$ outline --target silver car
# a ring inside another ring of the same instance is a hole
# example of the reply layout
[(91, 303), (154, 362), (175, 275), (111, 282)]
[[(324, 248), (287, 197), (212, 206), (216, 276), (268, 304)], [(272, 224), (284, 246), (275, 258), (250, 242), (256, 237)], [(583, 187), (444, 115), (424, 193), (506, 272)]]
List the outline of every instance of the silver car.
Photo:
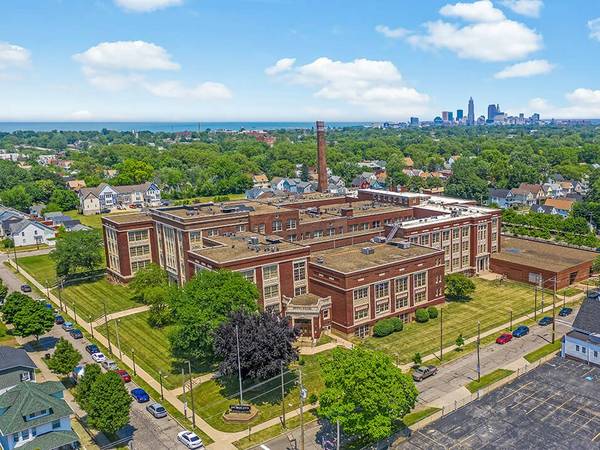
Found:
[(113, 371), (118, 369), (118, 365), (112, 360), (106, 359), (101, 363), (102, 367), (106, 369), (108, 371)]
[(158, 418), (162, 418), (167, 416), (167, 412), (166, 410), (161, 404), (157, 403), (154, 403), (147, 406), (146, 409), (153, 417)]

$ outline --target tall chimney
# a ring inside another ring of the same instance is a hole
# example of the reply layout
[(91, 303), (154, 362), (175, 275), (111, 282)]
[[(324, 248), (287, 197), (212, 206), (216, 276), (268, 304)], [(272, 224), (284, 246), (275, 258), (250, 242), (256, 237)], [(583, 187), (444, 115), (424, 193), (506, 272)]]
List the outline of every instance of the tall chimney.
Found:
[(327, 166), (326, 159), (326, 150), (325, 129), (325, 125), (323, 121), (316, 121), (317, 137), (318, 163), (318, 192), (327, 192), (328, 186)]

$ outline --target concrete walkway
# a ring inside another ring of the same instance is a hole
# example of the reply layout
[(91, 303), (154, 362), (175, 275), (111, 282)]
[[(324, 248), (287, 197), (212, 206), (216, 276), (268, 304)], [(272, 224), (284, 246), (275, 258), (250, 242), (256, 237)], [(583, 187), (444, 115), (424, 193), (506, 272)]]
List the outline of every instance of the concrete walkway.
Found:
[[(143, 305), (141, 306), (109, 314), (106, 317), (106, 321), (110, 321), (116, 319), (126, 317), (132, 315), (141, 313), (149, 310), (149, 305)], [(104, 315), (92, 322), (92, 326), (95, 328), (99, 326), (104, 325), (105, 321)]]

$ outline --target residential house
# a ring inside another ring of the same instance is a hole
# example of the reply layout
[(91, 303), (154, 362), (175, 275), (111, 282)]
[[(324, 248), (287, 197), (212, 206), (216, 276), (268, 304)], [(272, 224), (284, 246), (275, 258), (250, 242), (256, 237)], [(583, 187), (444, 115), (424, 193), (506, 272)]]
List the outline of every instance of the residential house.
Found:
[(1, 152), (0, 155), (0, 160), (8, 160), (13, 162), (17, 162), (21, 154), (17, 153), (9, 153)]
[(562, 188), (560, 184), (558, 183), (545, 183), (541, 186), (544, 191), (544, 196), (547, 198), (553, 198), (562, 197), (563, 195)]
[(72, 160), (65, 160), (61, 159), (56, 162), (56, 164), (57, 166), (65, 170), (70, 170), (71, 166), (72, 166), (73, 162)]
[(561, 351), (561, 356), (576, 359), (584, 362), (588, 364), (600, 365), (600, 296), (597, 291), (593, 291), (583, 302), (580, 307), (572, 326), (572, 330), (567, 333), (563, 340)]
[(557, 210), (553, 206), (549, 206), (536, 204), (531, 206), (530, 211), (530, 212), (535, 213), (537, 213), (555, 215), (559, 214)]
[(6, 346), (0, 346), (0, 395), (17, 385), (23, 382), (35, 382), (35, 372), (36, 366), (25, 350)]
[(414, 167), (414, 163), (411, 157), (404, 157), (403, 160), (404, 164), (406, 168), (411, 169)]
[(378, 170), (385, 169), (387, 164), (386, 161), (382, 160), (375, 160), (371, 161), (362, 161), (356, 164), (360, 167), (373, 170), (373, 171)]
[(71, 180), (67, 181), (67, 188), (75, 192), (79, 192), (81, 189), (86, 187), (86, 182), (83, 180)]
[(357, 176), (352, 180), (351, 185), (352, 187), (362, 189), (366, 189), (370, 187), (372, 179), (375, 176), (371, 173), (366, 172)]
[(114, 169), (104, 169), (103, 173), (106, 178), (113, 178), (118, 174), (118, 170)]
[(565, 195), (569, 193), (573, 192), (573, 183), (570, 181), (567, 180), (559, 182), (563, 192)]
[(570, 199), (560, 199), (547, 199), (544, 204), (546, 206), (555, 208), (558, 214), (564, 217), (568, 217), (575, 201)]
[(57, 228), (62, 226), (67, 232), (73, 231), (77, 231), (90, 230), (91, 228), (81, 224), (80, 220), (71, 218), (71, 217), (60, 213), (57, 215), (51, 215), (46, 214), (44, 218), (51, 223), (53, 227)]
[(511, 206), (512, 195), (509, 189), (489, 189), (488, 203), (497, 205), (503, 209)]
[(150, 206), (154, 207), (156, 206), (160, 206), (161, 200), (160, 189), (155, 183), (147, 182), (137, 185), (117, 186), (113, 188), (118, 191), (118, 200), (120, 205), (128, 205), (130, 204)]
[(331, 175), (328, 180), (328, 192), (330, 193), (343, 195), (347, 193), (347, 189), (346, 189), (344, 180), (339, 176)]
[(301, 194), (305, 194), (313, 192), (317, 191), (316, 190), (315, 184), (312, 182), (309, 182), (299, 181), (295, 183), (295, 190), (291, 192)]
[(77, 434), (72, 431), (70, 418), (72, 411), (63, 396), (64, 386), (59, 381), (48, 381), (43, 383), (26, 382), (17, 384), (0, 395), (0, 447), (4, 450), (32, 450), (36, 449), (51, 450), (60, 450), (75, 449), (80, 447)]
[(519, 189), (531, 192), (532, 195), (535, 202), (538, 203), (545, 198), (545, 193), (541, 185), (537, 184), (522, 183), (519, 185)]
[(274, 196), (274, 190), (271, 188), (252, 188), (248, 190), (245, 193), (246, 198), (249, 199), (253, 200), (260, 199), (269, 198)]
[(53, 229), (39, 222), (25, 218), (12, 217), (6, 220), (2, 221), (0, 225), (3, 230), (2, 235), (12, 240), (16, 247), (38, 245), (44, 245), (54, 246), (56, 234)]
[(47, 154), (43, 155), (40, 155), (37, 160), (40, 165), (50, 165), (55, 164), (57, 159), (55, 154)]
[(536, 200), (533, 194), (529, 190), (517, 188), (513, 188), (510, 192), (511, 192), (511, 202), (510, 200), (511, 205), (519, 204), (523, 205), (530, 206), (536, 203)]
[(256, 175), (252, 175), (253, 187), (258, 188), (268, 188), (271, 186), (268, 177), (264, 174), (254, 174)]
[(110, 210), (119, 206), (127, 206), (132, 204), (143, 206), (160, 206), (161, 202), (160, 190), (155, 183), (147, 182), (139, 185), (121, 186), (112, 187), (106, 183), (102, 183), (96, 187), (92, 188), (83, 188), (79, 190), (80, 206), (80, 211), (85, 215), (97, 214), (105, 210)]
[(41, 218), (43, 217), (42, 211), (48, 206), (42, 203), (43, 204), (33, 204), (29, 209), (29, 214), (34, 217)]

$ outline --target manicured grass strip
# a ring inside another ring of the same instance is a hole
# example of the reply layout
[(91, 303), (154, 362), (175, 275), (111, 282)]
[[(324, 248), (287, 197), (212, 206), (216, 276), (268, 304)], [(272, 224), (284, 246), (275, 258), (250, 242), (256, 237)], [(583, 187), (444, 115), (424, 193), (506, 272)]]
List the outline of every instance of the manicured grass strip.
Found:
[(36, 255), (34, 256), (18, 257), (17, 259), (18, 265), (35, 278), (39, 282), (44, 286), (47, 282), (51, 287), (55, 285), (57, 279), (56, 274), (56, 267), (54, 261), (47, 255)]
[(490, 385), (514, 373), (514, 371), (506, 369), (496, 369), (496, 370), (485, 375), (481, 377), (480, 382), (473, 381), (466, 385), (466, 388), (472, 393), (474, 393), (481, 389)]
[(402, 420), (405, 426), (409, 427), (422, 420), (425, 418), (430, 416), (441, 410), (440, 408), (432, 407), (428, 407), (423, 409), (409, 413)]
[[(252, 433), (249, 437), (245, 437), (232, 443), (239, 449), (244, 450), (256, 446), (300, 426), (301, 424), (300, 416), (298, 415), (285, 421), (287, 427), (285, 430), (280, 424), (274, 425), (258, 432)], [(303, 413), (304, 421), (305, 425), (317, 419), (314, 411), (311, 410)]]
[[(141, 313), (121, 318), (119, 324), (119, 337), (122, 351), (131, 357), (133, 348), (136, 362), (139, 365), (158, 381), (160, 370), (163, 374), (163, 383), (167, 390), (182, 386), (184, 378), (187, 380), (187, 364), (184, 368), (186, 374), (182, 379), (181, 370), (182, 365), (171, 357), (168, 338), (168, 334), (173, 327), (153, 328), (148, 323), (149, 312)], [(211, 366), (197, 367), (192, 366), (192, 378), (215, 369)], [(109, 322), (111, 342), (116, 345), (116, 324), (114, 320)], [(107, 337), (106, 328), (104, 324), (96, 328), (96, 331)]]
[(557, 295), (561, 296), (566, 295), (567, 297), (571, 297), (571, 296), (583, 293), (583, 290), (573, 287), (568, 287), (561, 290), (557, 291)]
[[(45, 249), (49, 247), (47, 244), (38, 244), (40, 245), (33, 244), (35, 245), (20, 246), (16, 247), (16, 253), (26, 252), (38, 250)], [(7, 254), (11, 254), (15, 253), (15, 248), (7, 248), (1, 247), (0, 251)]]
[[(443, 320), (443, 347), (453, 345), (460, 333), (465, 340), (477, 334), (477, 322), (481, 321), (481, 333), (509, 322), (511, 308), (513, 319), (520, 317), (533, 312), (534, 306), (534, 291), (531, 286), (520, 283), (506, 281), (501, 283), (472, 277), (476, 289), (470, 301), (464, 302), (447, 302), (444, 307)], [(367, 348), (385, 351), (401, 364), (409, 363), (416, 352), (425, 355), (439, 351), (440, 341), (440, 317), (422, 324), (414, 322), (405, 325), (403, 331), (380, 338), (367, 338), (361, 342)], [(538, 294), (537, 307), (541, 309), (541, 298)], [(548, 297), (544, 299), (547, 307), (552, 298)]]
[(562, 342), (560, 339), (552, 343), (547, 344), (543, 346), (524, 356), (524, 357), (530, 364), (550, 354), (559, 351), (561, 348)]
[[(247, 423), (226, 423), (221, 416), (228, 410), (229, 406), (239, 401), (239, 391), (237, 377), (222, 377), (217, 380), (213, 379), (196, 386), (193, 392), (197, 413), (208, 423), (216, 429), (227, 432), (243, 431), (254, 425), (279, 416), (281, 412), (281, 381), (279, 375), (261, 383), (253, 380), (245, 380), (243, 398), (245, 403), (254, 405), (259, 411), (257, 416), (251, 421)], [(320, 371), (320, 358), (327, 358), (332, 351), (326, 351), (316, 355), (301, 356), (305, 362), (302, 367), (304, 387), (308, 390), (308, 396), (314, 393), (318, 394), (324, 386)], [(299, 408), (299, 391), (297, 383), (298, 372), (295, 364), (284, 376), (284, 403), (287, 412)], [(184, 395), (178, 397), (184, 402)], [(185, 396), (189, 398), (189, 392)]]

